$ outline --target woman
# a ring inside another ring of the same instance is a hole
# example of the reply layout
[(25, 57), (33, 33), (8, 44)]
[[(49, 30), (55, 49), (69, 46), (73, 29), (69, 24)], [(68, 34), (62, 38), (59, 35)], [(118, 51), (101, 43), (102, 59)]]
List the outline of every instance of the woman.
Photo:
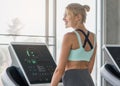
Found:
[(63, 19), (65, 23), (66, 27), (67, 28), (71, 27), (75, 30), (73, 32), (69, 32), (64, 35), (63, 40), (61, 52), (59, 62), (56, 68), (52, 78), (51, 85), (52, 86), (57, 86), (59, 82), (61, 79), (62, 77), (63, 85), (66, 86), (94, 86), (93, 80), (92, 79), (90, 75), (90, 74), (92, 71), (95, 59), (97, 43), (96, 45), (96, 38), (95, 34), (87, 30), (84, 24), (86, 19), (86, 11), (89, 11), (90, 9), (88, 5), (81, 5), (77, 3), (72, 3), (68, 5), (65, 10), (65, 14)]

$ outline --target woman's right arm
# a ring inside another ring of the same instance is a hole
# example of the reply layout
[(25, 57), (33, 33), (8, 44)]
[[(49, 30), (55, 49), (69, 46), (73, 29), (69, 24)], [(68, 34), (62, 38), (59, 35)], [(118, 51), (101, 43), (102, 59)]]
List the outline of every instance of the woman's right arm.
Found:
[(63, 40), (61, 51), (59, 61), (57, 66), (55, 70), (51, 81), (51, 85), (49, 86), (57, 86), (59, 82), (62, 77), (63, 73), (64, 73), (66, 64), (68, 60), (67, 61), (71, 47), (71, 40), (70, 42), (71, 38), (69, 33), (67, 34), (65, 34)]

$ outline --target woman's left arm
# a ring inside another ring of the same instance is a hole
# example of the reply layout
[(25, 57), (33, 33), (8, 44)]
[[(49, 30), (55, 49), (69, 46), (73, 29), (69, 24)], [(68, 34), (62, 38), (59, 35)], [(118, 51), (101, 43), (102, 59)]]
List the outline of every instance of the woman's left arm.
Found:
[(88, 66), (88, 69), (90, 73), (92, 72), (95, 60), (97, 48), (97, 43), (96, 43), (93, 55), (92, 56)]
[(68, 56), (71, 48), (71, 44), (70, 40), (69, 33), (68, 33), (64, 35), (63, 40), (62, 47), (59, 60), (58, 64), (54, 72), (51, 83), (51, 86), (57, 86), (62, 77), (63, 74), (65, 70), (65, 68), (67, 61)]

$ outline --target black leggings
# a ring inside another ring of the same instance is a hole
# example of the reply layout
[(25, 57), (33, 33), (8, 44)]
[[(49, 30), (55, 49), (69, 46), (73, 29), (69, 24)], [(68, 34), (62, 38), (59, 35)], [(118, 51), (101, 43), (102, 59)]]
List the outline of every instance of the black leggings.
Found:
[(64, 86), (95, 86), (89, 72), (88, 73), (88, 69), (81, 69), (83, 70), (79, 69), (72, 69), (65, 71), (65, 74), (64, 74), (62, 79), (63, 83)]

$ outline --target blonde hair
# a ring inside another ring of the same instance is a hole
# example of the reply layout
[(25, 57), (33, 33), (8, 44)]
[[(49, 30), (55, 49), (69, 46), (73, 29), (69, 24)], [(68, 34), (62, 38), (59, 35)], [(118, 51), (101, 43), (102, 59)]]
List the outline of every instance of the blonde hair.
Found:
[(86, 11), (87, 13), (90, 9), (91, 8), (87, 5), (83, 5), (76, 3), (72, 3), (70, 4), (65, 8), (68, 10), (72, 12), (74, 16), (75, 15), (76, 15), (80, 14), (82, 17), (81, 23), (85, 23), (86, 21)]

